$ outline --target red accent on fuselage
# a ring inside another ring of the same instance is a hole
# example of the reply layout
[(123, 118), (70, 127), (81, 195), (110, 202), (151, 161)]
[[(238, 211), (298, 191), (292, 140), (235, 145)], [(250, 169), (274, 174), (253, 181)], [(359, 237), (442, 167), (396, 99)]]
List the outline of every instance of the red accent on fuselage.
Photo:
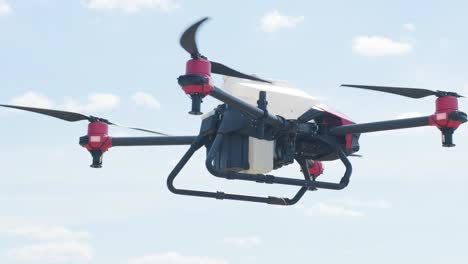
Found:
[(313, 107), (316, 108), (319, 110), (321, 110), (331, 114), (335, 116), (340, 118), (344, 122), (343, 125), (348, 124), (353, 124), (354, 122), (348, 117), (346, 115), (324, 105), (320, 104), (316, 105)]
[[(323, 111), (324, 111), (339, 119), (338, 123), (334, 122), (331, 122), (331, 120), (324, 119), (324, 122), (330, 125), (343, 125), (354, 124), (354, 123), (350, 118), (343, 114), (322, 104), (320, 104), (313, 107)], [(352, 145), (352, 134), (346, 134), (345, 137), (346, 145), (346, 149), (351, 149)]]
[(437, 98), (436, 103), (436, 110), (435, 114), (430, 116), (430, 125), (438, 127), (439, 129), (444, 128), (458, 128), (462, 123), (461, 121), (451, 120), (449, 117), (450, 113), (458, 111), (458, 98), (453, 96), (445, 96)]
[(88, 125), (88, 142), (85, 146), (86, 149), (90, 150), (94, 150), (98, 149), (104, 152), (108, 150), (108, 149), (112, 147), (112, 138), (108, 136), (108, 124), (107, 124), (103, 122), (95, 121), (97, 122), (90, 122)]
[(323, 174), (324, 170), (324, 169), (323, 165), (321, 161), (313, 161), (311, 160), (308, 165), (309, 174), (314, 177), (318, 177), (319, 175)]

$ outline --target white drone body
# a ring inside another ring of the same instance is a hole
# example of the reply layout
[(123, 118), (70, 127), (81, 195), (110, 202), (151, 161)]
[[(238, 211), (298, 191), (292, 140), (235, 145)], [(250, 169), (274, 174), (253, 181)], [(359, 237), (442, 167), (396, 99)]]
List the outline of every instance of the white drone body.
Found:
[[(285, 81), (274, 81), (270, 84), (232, 77), (224, 77), (224, 82), (222, 89), (252, 105), (256, 106), (260, 91), (265, 91), (267, 95), (269, 113), (281, 116), (287, 119), (296, 119), (311, 108), (320, 105), (315, 98), (303, 91), (292, 87)], [(268, 173), (273, 170), (275, 141), (271, 141), (258, 139), (253, 137), (249, 137), (248, 147), (249, 149), (249, 169), (241, 172), (253, 174)], [(210, 116), (210, 114), (203, 116), (203, 118)]]
[(289, 86), (288, 81), (273, 81), (272, 84), (265, 83), (232, 77), (224, 77), (224, 82), (222, 89), (239, 98), (255, 106), (257, 105), (258, 96), (260, 91), (264, 91), (267, 93), (268, 107), (269, 114), (279, 115), (287, 119), (296, 119), (311, 108), (320, 104), (314, 97), (301, 90)]

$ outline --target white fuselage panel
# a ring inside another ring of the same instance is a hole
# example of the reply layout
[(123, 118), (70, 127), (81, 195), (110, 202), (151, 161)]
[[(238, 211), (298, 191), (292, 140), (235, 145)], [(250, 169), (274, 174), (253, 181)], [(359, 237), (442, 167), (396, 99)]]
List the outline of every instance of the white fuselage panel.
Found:
[(255, 106), (256, 106), (260, 91), (264, 91), (267, 93), (268, 109), (269, 113), (276, 115), (279, 115), (287, 119), (296, 119), (311, 108), (319, 103), (315, 98), (303, 91), (289, 86), (287, 82), (283, 81), (273, 81), (273, 84), (264, 83), (231, 77), (224, 77), (224, 82), (222, 89), (239, 98)]

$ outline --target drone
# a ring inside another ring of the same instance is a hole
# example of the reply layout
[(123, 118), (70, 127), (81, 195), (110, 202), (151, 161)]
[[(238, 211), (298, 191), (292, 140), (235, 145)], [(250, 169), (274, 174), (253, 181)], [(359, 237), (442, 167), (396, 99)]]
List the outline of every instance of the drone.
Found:
[[(202, 115), (201, 107), (204, 98), (210, 96), (221, 102), (215, 109), (203, 115), (198, 136), (172, 136), (156, 131), (132, 127), (127, 128), (159, 135), (148, 137), (111, 137), (108, 130), (110, 125), (119, 126), (106, 119), (73, 112), (4, 104), (0, 106), (37, 113), (70, 122), (89, 121), (87, 134), (79, 139), (79, 144), (88, 150), (92, 157), (91, 168), (102, 168), (103, 154), (113, 147), (128, 146), (162, 146), (187, 145), (189, 148), (167, 177), (167, 188), (174, 194), (227, 200), (262, 203), (277, 205), (294, 205), (308, 192), (321, 189), (342, 190), (349, 185), (352, 172), (352, 165), (348, 157), (358, 156), (360, 135), (364, 133), (429, 126), (437, 127), (442, 133), (442, 147), (454, 147), (453, 135), (457, 128), (467, 121), (467, 114), (458, 110), (458, 98), (464, 97), (454, 92), (434, 91), (426, 89), (346, 84), (340, 86), (383, 92), (418, 99), (429, 96), (435, 96), (436, 113), (426, 116), (366, 123), (356, 123), (344, 115), (318, 103), (315, 99), (303, 93), (284, 87), (280, 84), (252, 75), (245, 74), (217, 62), (210, 60), (200, 53), (195, 39), (200, 26), (209, 19), (203, 18), (186, 29), (181, 36), (180, 43), (183, 49), (189, 53), (190, 58), (186, 63), (185, 73), (177, 78), (179, 85), (191, 101), (190, 115)], [(176, 178), (194, 154), (204, 147), (206, 151), (206, 168), (211, 175), (219, 178), (268, 184), (296, 186), (300, 189), (293, 197), (258, 196), (177, 188), (174, 184)], [(324, 172), (323, 162), (340, 160), (346, 169), (339, 182), (318, 181), (318, 176)], [(280, 177), (269, 174), (273, 171), (296, 162), (299, 165), (303, 178)], [(217, 87), (212, 80), (212, 74), (226, 75), (224, 89)]]

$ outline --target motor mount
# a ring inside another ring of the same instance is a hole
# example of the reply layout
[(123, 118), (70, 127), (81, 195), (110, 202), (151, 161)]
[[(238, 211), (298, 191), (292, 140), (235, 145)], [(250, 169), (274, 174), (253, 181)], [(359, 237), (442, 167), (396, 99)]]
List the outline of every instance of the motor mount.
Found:
[(98, 121), (93, 121), (88, 124), (88, 132), (87, 136), (81, 137), (80, 140), (80, 145), (86, 148), (90, 153), (93, 159), (92, 160), (91, 168), (102, 168), (102, 161), (104, 152), (105, 152), (112, 147), (112, 138), (108, 134), (108, 125), (106, 122)]
[(186, 66), (186, 74), (178, 77), (178, 82), (180, 86), (181, 86), (185, 93), (189, 95), (192, 101), (191, 111), (188, 113), (194, 115), (202, 115), (201, 108), (202, 99), (207, 95), (213, 90), (213, 86), (211, 76), (211, 62), (203, 57), (198, 58), (194, 58), (187, 61)]
[(458, 97), (449, 94), (448, 95), (441, 96), (436, 99), (436, 113), (430, 116), (430, 125), (435, 126), (441, 131), (442, 135), (442, 147), (454, 147), (455, 145), (453, 142), (453, 135), (455, 131), (459, 126), (467, 121), (467, 116), (465, 112), (458, 111)]

